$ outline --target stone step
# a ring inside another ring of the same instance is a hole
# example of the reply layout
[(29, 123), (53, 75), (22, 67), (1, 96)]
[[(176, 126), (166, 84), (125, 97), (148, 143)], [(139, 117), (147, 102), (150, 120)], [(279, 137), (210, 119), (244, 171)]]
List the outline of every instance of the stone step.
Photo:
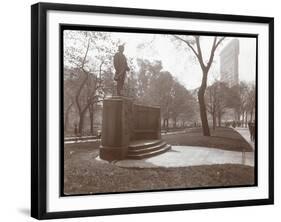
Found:
[(138, 154), (133, 154), (133, 155), (131, 154), (126, 157), (129, 159), (142, 159), (152, 157), (163, 153), (171, 149), (171, 146), (168, 144), (165, 145), (165, 146), (159, 149), (152, 151), (144, 153)]
[(146, 153), (152, 152), (158, 150), (159, 150), (164, 147), (165, 147), (167, 143), (163, 141), (162, 141), (159, 143), (152, 144), (152, 146), (147, 146), (143, 147), (139, 146), (136, 148), (131, 148), (129, 147), (128, 151), (128, 155), (134, 155)]
[(162, 140), (136, 140), (132, 142), (131, 142), (128, 148), (130, 150), (136, 150), (150, 147), (155, 146), (162, 143), (164, 141)]

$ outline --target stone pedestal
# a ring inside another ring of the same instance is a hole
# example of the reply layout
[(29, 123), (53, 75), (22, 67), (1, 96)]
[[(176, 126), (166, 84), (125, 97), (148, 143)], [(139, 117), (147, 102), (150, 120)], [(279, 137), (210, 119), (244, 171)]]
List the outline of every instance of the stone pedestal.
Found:
[(132, 130), (131, 131), (132, 113), (132, 109), (133, 103), (131, 99), (124, 97), (119, 96), (115, 96), (104, 100), (103, 103), (102, 126), (102, 131), (100, 153), (100, 158), (111, 161), (112, 160), (118, 160), (126, 158)]
[(132, 140), (142, 140), (161, 139), (161, 122), (160, 107), (154, 106), (147, 106), (136, 104), (134, 104), (133, 109), (133, 133), (131, 139)]
[(137, 159), (146, 158), (160, 154), (170, 149), (170, 145), (161, 140), (161, 131), (160, 126), (161, 122), (160, 107), (139, 105), (140, 104), (133, 104), (132, 99), (126, 97), (116, 96), (103, 100), (102, 133), (100, 151), (100, 158), (108, 161), (126, 159), (124, 158)]

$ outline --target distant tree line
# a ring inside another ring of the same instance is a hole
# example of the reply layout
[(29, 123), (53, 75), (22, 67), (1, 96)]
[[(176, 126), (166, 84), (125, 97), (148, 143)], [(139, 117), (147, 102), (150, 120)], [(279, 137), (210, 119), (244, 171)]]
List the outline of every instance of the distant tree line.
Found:
[(207, 105), (207, 109), (212, 118), (212, 125), (214, 130), (216, 126), (222, 126), (222, 118), (230, 108), (234, 111), (234, 118), (230, 121), (234, 121), (246, 127), (248, 122), (253, 122), (255, 118), (256, 92), (255, 85), (251, 83), (241, 82), (239, 84), (229, 87), (227, 83), (218, 81), (215, 81), (213, 84), (207, 87), (205, 98)]
[[(154, 61), (142, 60), (138, 59), (138, 64), (139, 68), (138, 77), (134, 83), (135, 93), (136, 98), (139, 103), (147, 104), (156, 105), (160, 106), (161, 110), (162, 124), (162, 128), (175, 128), (178, 126), (184, 126), (196, 120), (197, 120), (197, 111), (198, 107), (195, 99), (191, 93), (177, 80), (173, 77), (171, 73), (163, 70), (161, 61)], [(172, 125), (169, 123), (172, 122)]]

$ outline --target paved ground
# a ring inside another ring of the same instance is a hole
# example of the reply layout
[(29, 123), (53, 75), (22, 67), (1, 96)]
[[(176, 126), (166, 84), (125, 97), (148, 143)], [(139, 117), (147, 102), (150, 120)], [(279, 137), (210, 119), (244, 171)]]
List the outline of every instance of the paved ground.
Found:
[[(247, 152), (230, 151), (219, 149), (206, 147), (192, 146), (172, 146), (171, 150), (167, 152), (157, 156), (140, 160), (125, 160), (113, 162), (119, 167), (138, 168), (146, 168), (169, 167), (183, 167), (204, 165), (225, 164), (241, 164), (250, 166), (254, 166), (254, 152)], [(248, 128), (236, 128), (235, 130), (250, 144), (254, 151), (254, 143), (250, 139), (250, 134)]]
[(228, 151), (219, 149), (203, 147), (181, 146), (172, 146), (171, 150), (167, 152), (157, 156), (140, 160), (125, 160), (113, 162), (119, 167), (138, 168), (146, 168), (169, 167), (183, 167), (204, 165), (223, 164), (242, 164), (250, 166), (254, 166), (254, 157), (253, 152), (244, 152)]
[(244, 139), (250, 144), (253, 149), (255, 149), (255, 145), (253, 141), (251, 141), (250, 137), (250, 133), (248, 128), (244, 128), (238, 127), (233, 129), (236, 130), (239, 134), (240, 132), (241, 137), (242, 135)]

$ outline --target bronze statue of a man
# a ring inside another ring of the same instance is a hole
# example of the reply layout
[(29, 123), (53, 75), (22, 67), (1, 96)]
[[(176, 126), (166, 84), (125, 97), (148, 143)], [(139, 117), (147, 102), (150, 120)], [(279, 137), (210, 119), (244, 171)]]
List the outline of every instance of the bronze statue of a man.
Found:
[(120, 96), (122, 95), (122, 92), (126, 76), (126, 72), (130, 70), (127, 64), (127, 60), (124, 54), (123, 55), (124, 49), (124, 45), (120, 45), (119, 47), (118, 45), (118, 51), (114, 56), (114, 66), (115, 70), (116, 70), (114, 79), (117, 83), (117, 95)]

